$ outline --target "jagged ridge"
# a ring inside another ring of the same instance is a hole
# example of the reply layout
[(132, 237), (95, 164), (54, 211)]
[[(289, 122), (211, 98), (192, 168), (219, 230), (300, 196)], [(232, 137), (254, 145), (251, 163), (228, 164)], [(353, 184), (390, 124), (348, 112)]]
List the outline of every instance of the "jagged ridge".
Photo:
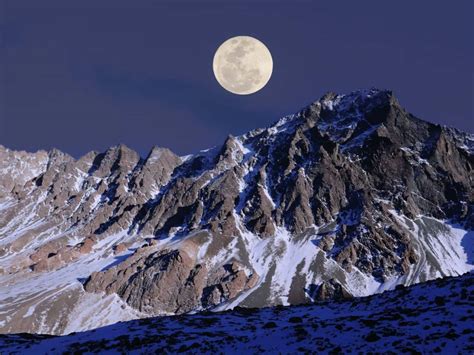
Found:
[[(255, 130), (239, 137), (229, 136), (222, 146), (181, 158), (166, 149), (154, 148), (145, 159), (121, 144), (102, 153), (92, 152), (77, 160), (59, 151), (28, 153), (0, 149), (0, 265), (5, 275), (0, 282), (15, 286), (4, 296), (14, 300), (11, 310), (16, 315), (3, 323), (5, 331), (26, 329), (16, 318), (35, 316), (34, 293), (18, 299), (18, 294), (32, 279), (37, 281), (40, 294), (45, 291), (44, 308), (51, 300), (50, 292), (70, 295), (60, 312), (40, 324), (49, 332), (63, 332), (71, 322), (68, 315), (63, 314), (94, 297), (125, 307), (119, 318), (183, 312), (213, 307), (254, 306), (306, 303), (318, 299), (368, 295), (402, 283), (407, 285), (441, 276), (458, 275), (472, 268), (472, 256), (466, 248), (472, 240), (473, 216), (473, 136), (417, 119), (402, 108), (391, 92), (373, 89), (344, 95), (328, 94), (296, 114), (285, 117), (266, 129)], [(59, 281), (47, 287), (38, 282), (55, 274)], [(73, 330), (99, 326), (84, 320), (73, 326)], [(82, 278), (83, 286), (74, 278)]]

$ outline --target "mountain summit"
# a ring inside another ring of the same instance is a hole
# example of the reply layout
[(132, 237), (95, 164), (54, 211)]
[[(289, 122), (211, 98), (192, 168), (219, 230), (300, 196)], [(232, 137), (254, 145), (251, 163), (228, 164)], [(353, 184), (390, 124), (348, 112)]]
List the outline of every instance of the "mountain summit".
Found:
[(238, 137), (228, 136), (223, 145), (182, 158), (167, 149), (154, 147), (145, 159), (124, 145), (113, 147), (102, 153), (92, 152), (77, 160), (59, 151), (29, 153), (12, 151), (0, 146), (0, 289), (0, 332), (38, 332), (60, 334), (146, 316), (183, 313), (198, 310), (310, 303), (317, 300), (350, 298), (378, 293), (401, 284), (408, 285), (440, 277), (459, 275), (473, 269), (474, 221), (474, 136), (418, 119), (403, 109), (390, 91), (371, 89), (343, 95), (329, 93), (296, 114), (284, 117), (268, 128), (255, 130)]

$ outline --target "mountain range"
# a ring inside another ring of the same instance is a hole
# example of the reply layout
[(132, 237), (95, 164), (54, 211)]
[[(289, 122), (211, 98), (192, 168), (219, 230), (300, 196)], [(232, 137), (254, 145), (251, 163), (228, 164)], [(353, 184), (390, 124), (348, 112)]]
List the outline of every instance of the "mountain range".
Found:
[(145, 158), (122, 144), (102, 152), (90, 152), (78, 160), (58, 150), (30, 153), (0, 148), (0, 332), (63, 334), (97, 328), (120, 321), (201, 311), (307, 304), (320, 301), (340, 302), (438, 278), (461, 275), (474, 269), (474, 135), (424, 121), (405, 111), (391, 91), (372, 89), (343, 94), (329, 93), (297, 113), (284, 117), (265, 129), (257, 129), (237, 137), (228, 136), (222, 145), (187, 156), (178, 156), (168, 149), (154, 147)]

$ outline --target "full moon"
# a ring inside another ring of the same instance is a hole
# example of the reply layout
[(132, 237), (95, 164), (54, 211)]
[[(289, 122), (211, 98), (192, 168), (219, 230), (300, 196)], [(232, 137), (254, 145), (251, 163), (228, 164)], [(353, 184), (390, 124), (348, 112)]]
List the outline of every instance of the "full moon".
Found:
[(227, 40), (219, 46), (214, 56), (213, 63), (213, 69), (216, 79), (223, 88), (235, 94), (242, 95), (247, 95), (252, 94), (262, 89), (268, 82), (272, 74), (273, 66), (273, 62), (271, 54), (267, 47), (261, 41), (249, 36), (237, 36)]

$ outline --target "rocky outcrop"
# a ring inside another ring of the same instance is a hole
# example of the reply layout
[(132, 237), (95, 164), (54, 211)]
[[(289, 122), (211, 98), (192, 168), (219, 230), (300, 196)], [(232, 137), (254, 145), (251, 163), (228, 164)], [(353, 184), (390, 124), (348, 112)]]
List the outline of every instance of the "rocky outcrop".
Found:
[(235, 298), (242, 292), (255, 286), (259, 276), (254, 272), (249, 275), (243, 265), (235, 261), (210, 269), (204, 264), (196, 263), (196, 259), (185, 250), (161, 250), (153, 246), (147, 246), (137, 250), (135, 254), (119, 265), (102, 272), (94, 272), (86, 282), (84, 287), (87, 292), (97, 292), (116, 293), (121, 297), (131, 306), (146, 314), (155, 315), (166, 313), (183, 313), (198, 309), (205, 309)]
[(80, 258), (82, 255), (91, 253), (96, 242), (95, 236), (89, 236), (79, 243), (73, 246), (65, 245), (65, 239), (58, 239), (45, 244), (36, 250), (30, 256), (32, 263), (30, 267), (32, 271), (38, 272), (51, 271), (59, 268)]
[(348, 299), (352, 298), (352, 295), (339, 283), (335, 279), (331, 279), (323, 282), (318, 288), (314, 299), (318, 301), (333, 300), (341, 300)]

